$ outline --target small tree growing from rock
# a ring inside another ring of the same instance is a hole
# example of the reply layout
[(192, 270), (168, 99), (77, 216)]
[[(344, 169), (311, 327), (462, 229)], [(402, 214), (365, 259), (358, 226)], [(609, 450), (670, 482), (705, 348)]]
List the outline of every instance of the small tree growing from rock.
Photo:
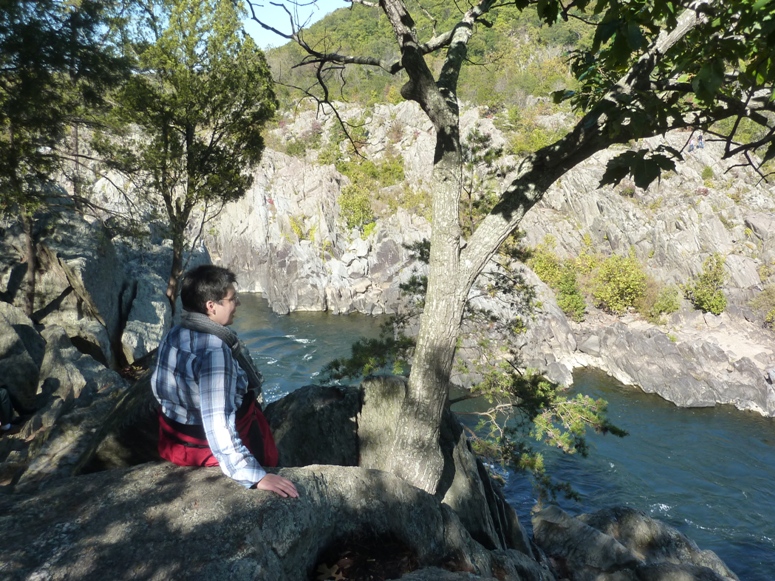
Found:
[(101, 135), (94, 145), (102, 152), (108, 166), (131, 177), (138, 195), (148, 200), (153, 207), (162, 209), (173, 251), (167, 295), (174, 308), (178, 282), (184, 268), (183, 260), (187, 230), (192, 227), (196, 211), (199, 217), (199, 231), (227, 203), (243, 196), (253, 182), (252, 169), (259, 161), (264, 148), (262, 129), (277, 107), (266, 61), (252, 39), (243, 33), (239, 6), (227, 0), (145, 0), (138, 3), (139, 16), (135, 21), (131, 51), (139, 70), (117, 95), (112, 119), (115, 133)]
[(686, 298), (691, 301), (694, 307), (700, 310), (717, 315), (721, 314), (727, 307), (727, 298), (722, 288), (727, 276), (724, 269), (725, 259), (722, 255), (715, 253), (707, 258), (703, 263), (702, 271), (693, 281), (682, 286)]
[[(573, 498), (578, 497), (569, 483), (555, 481), (546, 470), (540, 447), (556, 447), (566, 453), (587, 456), (586, 436), (587, 429), (622, 436), (627, 434), (607, 420), (607, 402), (579, 394), (572, 398), (566, 394), (567, 388), (548, 380), (537, 371), (519, 367), (518, 338), (525, 328), (525, 319), (531, 316), (535, 306), (533, 288), (524, 281), (515, 256), (522, 256), (522, 249), (516, 244), (507, 244), (497, 258), (498, 267), (482, 275), (483, 280), (468, 302), (461, 335), (457, 371), (461, 376), (478, 378), (472, 384), (469, 395), (452, 400), (451, 405), (467, 399), (480, 398), (489, 402), (489, 408), (483, 411), (462, 413), (475, 418), (475, 428), (468, 428), (468, 435), (477, 453), (508, 468), (531, 474), (541, 499), (554, 498), (559, 492)], [(361, 340), (352, 345), (352, 357), (333, 361), (325, 369), (324, 376), (331, 380), (362, 376), (385, 370), (399, 374), (408, 372), (416, 344), (408, 331), (415, 329), (423, 308), (427, 282), (425, 277), (417, 276), (401, 286), (404, 298), (401, 310), (384, 324), (380, 339)], [(414, 246), (417, 259), (428, 261), (428, 245), (427, 241)], [(488, 307), (498, 303), (504, 307), (500, 315)], [(490, 297), (490, 301), (481, 301), (481, 294)]]

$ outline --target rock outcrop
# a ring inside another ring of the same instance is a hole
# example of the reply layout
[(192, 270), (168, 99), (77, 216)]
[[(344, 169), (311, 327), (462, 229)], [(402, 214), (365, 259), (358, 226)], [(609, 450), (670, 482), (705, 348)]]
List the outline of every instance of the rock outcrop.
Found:
[[(16, 486), (16, 494), (0, 494), (0, 572), (6, 580), (37, 579), (265, 579), (294, 581), (320, 577), (321, 570), (346, 579), (341, 568), (356, 557), (348, 547), (357, 546), (359, 560), (386, 559), (401, 566), (396, 578), (412, 580), (473, 579), (508, 581), (551, 581), (568, 579), (737, 581), (735, 577), (713, 553), (700, 551), (694, 543), (671, 528), (627, 508), (574, 519), (555, 508), (539, 512), (534, 525), (541, 549), (534, 549), (514, 515), (510, 534), (507, 523), (493, 521), (513, 511), (507, 506), (495, 506), (499, 494), (465, 444), (455, 440), (454, 418), (450, 416), (442, 433), (456, 473), (434, 497), (385, 472), (369, 467), (315, 464), (278, 470), (297, 485), (299, 499), (284, 499), (271, 493), (244, 489), (214, 468), (180, 468), (160, 460), (78, 476), (63, 476), (40, 483), (40, 487)], [(400, 402), (401, 379), (374, 379), (364, 387), (368, 394), (361, 407), (357, 389), (306, 387), (269, 406), (267, 414), (277, 432), (281, 457), (302, 463), (322, 456), (346, 464), (359, 459), (352, 445), (357, 438), (362, 462), (374, 462), (379, 443), (373, 439), (374, 429), (389, 424), (395, 402)], [(103, 435), (114, 452), (122, 446), (142, 447), (151, 443), (147, 438), (120, 439), (132, 422), (140, 432), (153, 432), (146, 419), (156, 415), (149, 405), (148, 381), (142, 381), (113, 401), (114, 408)], [(313, 435), (301, 444), (298, 436), (306, 430)], [(475, 523), (475, 510), (490, 524)], [(102, 445), (94, 457), (107, 452)]]
[(299, 499), (283, 499), (271, 493), (244, 489), (214, 469), (187, 469), (160, 462), (122, 470), (114, 470), (61, 481), (34, 496), (22, 494), (0, 497), (0, 532), (4, 538), (1, 548), (3, 578), (11, 580), (44, 577), (53, 581), (59, 579), (263, 579), (295, 581), (312, 578), (322, 552), (350, 537), (362, 540), (397, 539), (410, 548), (420, 569), (431, 566), (470, 572), (485, 578), (493, 577), (493, 568), (507, 566), (521, 573), (498, 578), (516, 581), (548, 581), (553, 578), (533, 560), (516, 551), (489, 552), (469, 537), (454, 513), (431, 496), (388, 474), (354, 467), (320, 466), (280, 470), (280, 474), (294, 481), (300, 493)]
[(554, 505), (537, 512), (533, 518), (535, 541), (547, 555), (561, 576), (573, 581), (668, 581), (672, 580), (721, 581), (738, 581), (738, 577), (711, 551), (701, 551), (693, 541), (666, 524), (651, 518), (639, 511), (625, 507), (617, 507), (574, 518)]
[(35, 329), (32, 322), (22, 311), (7, 303), (0, 301), (0, 376), (3, 385), (26, 407), (34, 405), (35, 399), (40, 378), (40, 371), (45, 353), (45, 341)]
[(393, 313), (399, 299), (399, 284), (424, 267), (415, 260), (407, 246), (430, 236), (429, 224), (423, 218), (411, 215), (403, 209), (382, 221), (373, 233), (364, 239), (358, 231), (342, 231), (342, 225), (337, 225), (338, 213), (337, 198), (345, 179), (330, 166), (310, 168), (297, 159), (268, 150), (256, 175), (255, 184), (244, 198), (226, 207), (205, 242), (215, 261), (230, 266), (237, 274), (241, 290), (262, 292), (276, 312), (329, 310), (334, 313), (361, 312), (367, 314)]
[[(115, 406), (116, 398), (127, 388), (127, 383), (118, 373), (107, 368), (100, 362), (76, 349), (64, 328), (55, 325), (38, 332), (32, 323), (15, 307), (2, 303), (0, 309), (4, 314), (4, 320), (15, 320), (14, 330), (20, 342), (29, 346), (28, 351), (0, 360), (9, 367), (8, 388), (26, 408), (34, 411), (15, 437), (0, 439), (0, 460), (2, 464), (2, 481), (18, 483), (20, 487), (36, 488), (41, 483), (80, 473), (104, 435), (105, 420)], [(28, 378), (34, 378), (34, 392), (30, 393), (24, 381), (14, 381), (12, 369), (24, 371)]]
[(671, 316), (665, 325), (650, 324), (634, 315), (615, 317), (592, 308), (583, 324), (570, 322), (557, 306), (554, 298), (542, 282), (534, 280), (542, 303), (541, 311), (529, 323), (526, 335), (520, 345), (522, 361), (526, 366), (544, 370), (549, 378), (560, 383), (571, 384), (574, 370), (585, 368), (598, 368), (625, 385), (637, 386), (649, 393), (654, 393), (681, 407), (709, 407), (720, 404), (730, 405), (771, 417), (775, 416), (775, 387), (766, 377), (775, 360), (775, 333), (762, 327), (760, 323), (747, 320), (733, 309), (718, 316), (685, 309)]

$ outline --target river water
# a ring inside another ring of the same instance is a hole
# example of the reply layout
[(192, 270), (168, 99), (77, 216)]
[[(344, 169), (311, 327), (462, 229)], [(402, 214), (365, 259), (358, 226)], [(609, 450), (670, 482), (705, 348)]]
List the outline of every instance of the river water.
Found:
[[(590, 453), (587, 458), (572, 458), (548, 452), (547, 466), (558, 479), (570, 481), (582, 495), (581, 503), (560, 500), (561, 506), (574, 515), (614, 505), (629, 505), (672, 525), (693, 539), (702, 549), (714, 550), (743, 581), (772, 581), (775, 577), (775, 421), (726, 406), (706, 409), (680, 409), (654, 395), (619, 385), (600, 373), (588, 372), (576, 374), (573, 390), (608, 400), (611, 421), (630, 432), (624, 439), (593, 434), (589, 436)], [(242, 303), (234, 327), (247, 344), (265, 378), (265, 394), (269, 402), (304, 385), (314, 383), (322, 366), (332, 359), (349, 355), (349, 345), (360, 336), (376, 337), (381, 319), (360, 315), (337, 316), (324, 313), (295, 313), (286, 317), (272, 313), (264, 299), (257, 295), (241, 295)], [(507, 475), (506, 495), (528, 529), (535, 499), (530, 483), (521, 475)]]

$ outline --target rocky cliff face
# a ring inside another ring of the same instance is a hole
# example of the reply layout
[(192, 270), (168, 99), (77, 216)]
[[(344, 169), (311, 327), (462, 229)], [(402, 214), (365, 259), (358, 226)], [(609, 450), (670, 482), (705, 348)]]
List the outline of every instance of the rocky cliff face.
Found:
[[(726, 257), (728, 311), (719, 317), (694, 313), (687, 301), (667, 325), (653, 326), (633, 316), (615, 319), (593, 309), (584, 324), (572, 323), (556, 305), (552, 291), (532, 276), (543, 305), (524, 337), (521, 354), (526, 365), (543, 368), (552, 379), (570, 384), (574, 368), (596, 366), (622, 381), (658, 393), (681, 406), (727, 403), (775, 416), (775, 394), (766, 374), (775, 367), (774, 338), (747, 304), (771, 280), (775, 262), (775, 196), (771, 187), (735, 160), (722, 161), (721, 146), (707, 140), (705, 148), (684, 153), (684, 160), (645, 191), (626, 181), (616, 187), (598, 187), (607, 162), (617, 151), (598, 154), (556, 183), (522, 223), (527, 245), (536, 246), (549, 234), (557, 240), (556, 251), (562, 257), (577, 256), (588, 244), (604, 253), (635, 253), (652, 277), (669, 284), (684, 283), (700, 273), (704, 259), (717, 252)], [(336, 121), (333, 116), (306, 111), (284, 120), (269, 138), (278, 147), (309, 138), (311, 126), (322, 136), (319, 148), (309, 147), (302, 156), (292, 157), (276, 151), (267, 151), (249, 196), (224, 210), (205, 239), (215, 260), (238, 270), (243, 288), (264, 293), (276, 311), (308, 310), (355, 311), (374, 314), (393, 312), (400, 298), (397, 284), (424, 267), (413, 260), (404, 245), (429, 237), (429, 225), (423, 217), (401, 210), (392, 214), (375, 199), (372, 205), (378, 218), (374, 232), (364, 237), (343, 227), (337, 198), (349, 179), (316, 160)], [(367, 158), (378, 161), (390, 152), (401, 152), (407, 187), (421, 191), (432, 168), (433, 130), (413, 103), (394, 106), (381, 105), (368, 112), (346, 106), (340, 111), (344, 119), (367, 127), (367, 144), (362, 151)], [(507, 139), (489, 118), (472, 109), (463, 114), (462, 136), (476, 129), (500, 147)], [(631, 145), (635, 148), (668, 145), (682, 150), (691, 134), (676, 133)], [(501, 159), (501, 177), (506, 179), (515, 159)]]

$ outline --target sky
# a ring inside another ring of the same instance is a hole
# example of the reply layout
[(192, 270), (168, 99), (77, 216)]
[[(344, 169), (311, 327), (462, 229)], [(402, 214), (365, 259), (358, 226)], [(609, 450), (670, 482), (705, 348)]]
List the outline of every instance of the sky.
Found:
[[(285, 33), (290, 34), (291, 30), (287, 14), (283, 9), (273, 5), (283, 3), (298, 22), (312, 24), (337, 8), (346, 7), (352, 5), (345, 0), (298, 0), (294, 1), (270, 0), (252, 0), (257, 16), (262, 19), (269, 25)], [(245, 28), (254, 39), (260, 48), (265, 49), (276, 47), (286, 43), (285, 39), (264, 29), (250, 19), (245, 22)]]

